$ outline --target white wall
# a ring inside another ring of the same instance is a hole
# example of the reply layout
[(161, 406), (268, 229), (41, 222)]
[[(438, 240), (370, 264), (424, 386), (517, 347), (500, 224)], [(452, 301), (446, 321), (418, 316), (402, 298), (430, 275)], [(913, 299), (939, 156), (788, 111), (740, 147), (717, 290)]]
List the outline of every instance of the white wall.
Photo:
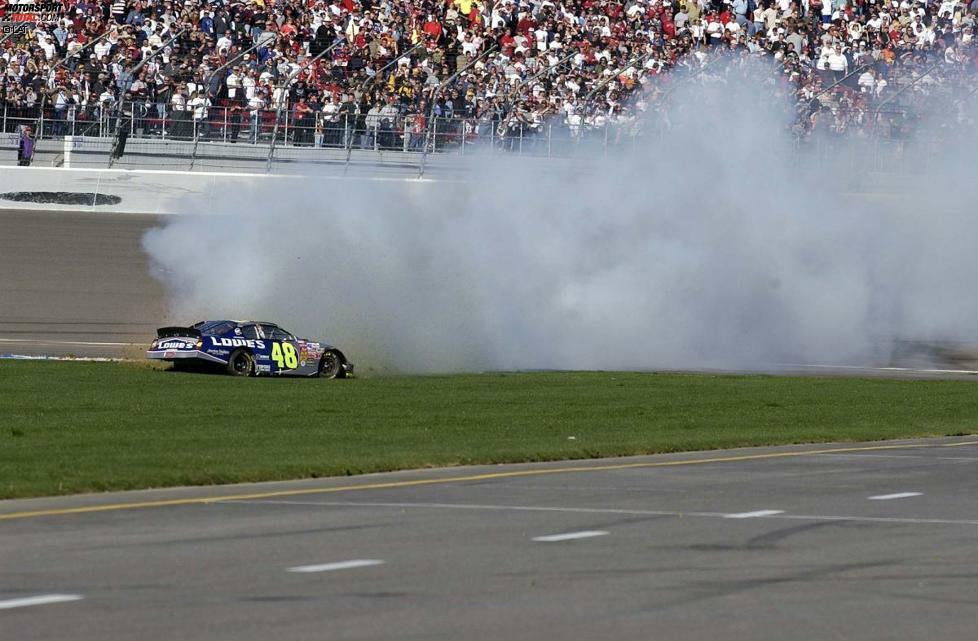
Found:
[(120, 204), (89, 207), (73, 205), (37, 204), (13, 201), (0, 198), (0, 208), (15, 209), (74, 210), (114, 211), (132, 213), (171, 214), (198, 213), (186, 211), (190, 197), (197, 196), (205, 198), (216, 187), (233, 187), (237, 185), (253, 184), (256, 179), (284, 184), (301, 178), (252, 174), (198, 173), (175, 171), (76, 169), (41, 167), (13, 167), (0, 169), (0, 193), (33, 191), (54, 192), (78, 192), (115, 195), (121, 199)]
[[(118, 205), (82, 206), (26, 203), (0, 198), (0, 209), (22, 209), (119, 212), (149, 214), (173, 214), (226, 213), (211, 195), (240, 187), (253, 186), (257, 180), (267, 182), (273, 188), (289, 189), (289, 185), (301, 180), (334, 181), (359, 184), (380, 181), (391, 181), (411, 183), (422, 182), (413, 178), (364, 176), (320, 175), (311, 176), (246, 173), (184, 171), (37, 167), (0, 167), (0, 194), (12, 192), (75, 192), (105, 194), (117, 196), (122, 199)], [(201, 203), (207, 203), (213, 208), (208, 211), (191, 211), (190, 207), (199, 208)]]

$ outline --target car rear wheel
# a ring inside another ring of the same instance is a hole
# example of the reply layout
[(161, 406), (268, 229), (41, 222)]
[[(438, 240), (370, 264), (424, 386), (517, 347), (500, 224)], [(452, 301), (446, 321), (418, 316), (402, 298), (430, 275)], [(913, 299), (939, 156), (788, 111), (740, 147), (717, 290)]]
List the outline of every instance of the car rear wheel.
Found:
[(243, 349), (238, 349), (231, 354), (227, 365), (227, 373), (234, 376), (250, 376), (254, 370), (254, 360), (251, 354), (247, 351)]
[(332, 379), (340, 378), (344, 378), (346, 373), (343, 367), (343, 357), (338, 351), (330, 350), (324, 353), (320, 361), (319, 368), (319, 373), (320, 377)]

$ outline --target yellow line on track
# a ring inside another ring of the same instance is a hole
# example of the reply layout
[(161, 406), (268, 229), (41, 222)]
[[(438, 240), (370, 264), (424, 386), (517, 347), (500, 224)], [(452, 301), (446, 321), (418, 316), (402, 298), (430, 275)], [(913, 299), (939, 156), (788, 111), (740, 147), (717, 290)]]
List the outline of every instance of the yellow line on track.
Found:
[(629, 469), (673, 467), (717, 463), (724, 463), (870, 451), (948, 447), (978, 445), (978, 441), (934, 444), (898, 444), (805, 450), (666, 461), (627, 463), (587, 466), (559, 467), (478, 474), (474, 475), (396, 481), (318, 488), (295, 489), (232, 495), (171, 499), (109, 504), (19, 512), (0, 514), (0, 521), (47, 516), (79, 514), (145, 508), (208, 504), (225, 501), (252, 500), (318, 494), (425, 486), (555, 474), (624, 470)]

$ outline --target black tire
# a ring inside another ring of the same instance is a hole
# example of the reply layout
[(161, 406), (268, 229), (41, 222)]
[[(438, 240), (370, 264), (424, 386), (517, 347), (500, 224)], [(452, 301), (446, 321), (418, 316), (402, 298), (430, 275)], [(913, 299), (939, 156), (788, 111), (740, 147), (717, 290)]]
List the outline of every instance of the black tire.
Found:
[(328, 350), (322, 355), (319, 365), (319, 376), (325, 378), (332, 379), (345, 378), (346, 372), (343, 366), (345, 361), (341, 353), (335, 350)]
[(230, 355), (226, 370), (229, 375), (236, 376), (250, 376), (254, 371), (254, 358), (246, 349), (237, 349)]

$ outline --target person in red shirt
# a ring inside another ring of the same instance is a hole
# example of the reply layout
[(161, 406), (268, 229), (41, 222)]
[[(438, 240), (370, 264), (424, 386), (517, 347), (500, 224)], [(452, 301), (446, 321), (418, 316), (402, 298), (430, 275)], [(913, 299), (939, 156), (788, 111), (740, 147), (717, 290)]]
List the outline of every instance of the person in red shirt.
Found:
[(660, 16), (662, 27), (662, 32), (666, 39), (673, 39), (676, 35), (676, 28), (671, 16), (667, 11), (663, 11)]
[(503, 52), (507, 57), (512, 58), (515, 47), (515, 39), (510, 30), (507, 30), (499, 39), (499, 45)]
[(433, 14), (428, 13), (423, 26), (422, 31), (437, 40), (441, 35), (442, 31), (442, 27), (441, 23), (437, 21)]
[(353, 44), (356, 49), (362, 49), (367, 46), (367, 42), (366, 33), (362, 30), (355, 36)]

